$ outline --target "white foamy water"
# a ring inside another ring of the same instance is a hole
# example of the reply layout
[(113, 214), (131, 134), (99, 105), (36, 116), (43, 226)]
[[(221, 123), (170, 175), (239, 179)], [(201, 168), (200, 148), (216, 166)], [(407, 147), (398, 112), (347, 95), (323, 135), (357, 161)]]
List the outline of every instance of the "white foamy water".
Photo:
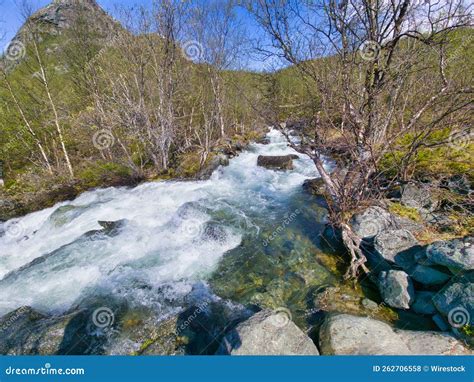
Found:
[[(239, 245), (243, 234), (249, 231), (258, 234), (259, 228), (254, 216), (271, 216), (271, 210), (283, 206), (290, 196), (299, 189), (306, 178), (318, 176), (309, 157), (295, 160), (295, 169), (291, 171), (272, 171), (256, 166), (258, 155), (282, 155), (296, 153), (286, 145), (284, 137), (275, 130), (267, 134), (271, 141), (268, 145), (255, 144), (236, 158), (232, 159), (229, 166), (217, 169), (209, 180), (180, 182), (170, 181), (147, 183), (134, 188), (110, 188), (86, 192), (74, 200), (5, 223), (0, 229), (6, 232), (0, 239), (0, 315), (24, 305), (30, 305), (43, 311), (58, 312), (66, 310), (83, 297), (104, 291), (122, 296), (141, 304), (161, 304), (164, 297), (169, 300), (187, 294), (195, 283), (206, 280), (215, 268), (225, 252)], [(113, 235), (101, 234), (85, 237), (86, 232), (102, 229), (97, 221), (116, 221), (127, 219)], [(221, 212), (227, 217), (217, 223), (212, 216)]]

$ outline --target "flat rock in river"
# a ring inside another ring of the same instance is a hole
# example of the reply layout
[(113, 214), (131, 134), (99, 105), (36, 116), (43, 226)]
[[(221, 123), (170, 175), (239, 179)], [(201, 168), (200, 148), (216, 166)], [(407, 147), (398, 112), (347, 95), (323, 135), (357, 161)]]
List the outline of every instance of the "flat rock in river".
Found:
[(295, 155), (275, 156), (267, 156), (259, 155), (257, 161), (257, 165), (268, 169), (287, 170), (293, 170), (293, 159), (299, 158)]

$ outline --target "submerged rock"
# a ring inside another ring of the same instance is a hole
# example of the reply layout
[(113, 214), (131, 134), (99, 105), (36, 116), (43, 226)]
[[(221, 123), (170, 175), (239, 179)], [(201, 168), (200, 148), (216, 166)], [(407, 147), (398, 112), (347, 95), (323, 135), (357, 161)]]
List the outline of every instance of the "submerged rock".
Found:
[(286, 310), (274, 311), (264, 310), (254, 315), (247, 320), (239, 324), (230, 333), (225, 336), (219, 349), (217, 354), (244, 355), (319, 355), (318, 350), (310, 338), (293, 323), (289, 314)]
[(447, 241), (439, 241), (432, 244), (427, 247), (425, 252), (427, 257), (431, 262), (457, 270), (464, 270), (462, 271), (474, 270), (474, 237), (470, 236), (461, 239), (455, 239)]
[(295, 155), (275, 156), (267, 156), (259, 155), (257, 161), (257, 165), (268, 169), (287, 170), (291, 170), (294, 168), (293, 163), (293, 159), (297, 159), (299, 157)]
[(409, 309), (414, 300), (415, 293), (412, 281), (406, 273), (402, 271), (392, 270), (387, 272), (382, 270), (378, 278), (378, 286), (383, 299), (389, 306), (402, 309)]

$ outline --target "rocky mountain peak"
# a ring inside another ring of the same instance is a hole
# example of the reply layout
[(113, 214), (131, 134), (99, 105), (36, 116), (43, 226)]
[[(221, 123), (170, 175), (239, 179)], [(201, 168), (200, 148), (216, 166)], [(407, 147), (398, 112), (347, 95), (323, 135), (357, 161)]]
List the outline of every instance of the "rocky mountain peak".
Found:
[(29, 35), (28, 31), (34, 26), (36, 30), (43, 32), (54, 34), (60, 34), (65, 30), (71, 27), (79, 19), (85, 20), (88, 26), (106, 36), (110, 34), (117, 29), (119, 24), (109, 15), (105, 12), (95, 0), (53, 0), (50, 4), (32, 14), (24, 25), (20, 30), (17, 37), (24, 37)]

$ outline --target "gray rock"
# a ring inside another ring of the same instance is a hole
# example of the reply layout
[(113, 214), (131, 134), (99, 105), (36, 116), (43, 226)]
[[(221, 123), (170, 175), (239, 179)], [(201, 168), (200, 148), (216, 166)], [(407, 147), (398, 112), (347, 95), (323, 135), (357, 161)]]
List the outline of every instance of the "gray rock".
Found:
[(218, 169), (221, 166), (228, 166), (229, 164), (229, 157), (224, 154), (218, 154), (203, 168), (202, 168), (196, 176), (197, 179), (201, 180), (205, 180), (210, 178), (214, 171)]
[(408, 253), (402, 254), (400, 253), (418, 245), (418, 242), (410, 231), (403, 229), (392, 230), (391, 228), (383, 231), (375, 236), (374, 243), (374, 248), (379, 255), (384, 259), (392, 263), (397, 263), (406, 270), (408, 268), (415, 263), (414, 257)]
[(429, 245), (426, 249), (426, 255), (429, 260), (435, 263), (457, 270), (474, 270), (474, 237), (470, 236), (461, 239), (455, 239), (448, 241), (439, 241)]
[(418, 282), (428, 286), (445, 284), (449, 280), (451, 276), (445, 273), (430, 267), (418, 264), (415, 267), (410, 274), (411, 278)]
[(448, 333), (415, 331), (395, 330), (386, 323), (367, 317), (361, 317), (344, 314), (332, 315), (327, 318), (321, 327), (319, 336), (321, 352), (324, 355), (420, 355), (467, 355), (473, 353), (463, 343)]
[(404, 271), (391, 270), (387, 272), (383, 271), (379, 274), (378, 281), (378, 286), (382, 297), (385, 303), (392, 307), (404, 309), (409, 309), (411, 304), (414, 300), (415, 293), (411, 279)]
[(293, 323), (286, 311), (274, 311), (264, 310), (254, 315), (247, 320), (241, 323), (225, 337), (218, 352), (220, 354), (243, 355), (320, 355), (312, 340)]
[(407, 346), (412, 354), (417, 355), (469, 355), (474, 353), (470, 350), (464, 344), (449, 333), (443, 333), (431, 331), (418, 331), (396, 330), (396, 332)]
[(287, 170), (293, 170), (293, 159), (295, 159), (295, 155), (277, 156), (266, 156), (260, 155), (257, 160), (257, 165), (268, 169)]
[(457, 278), (454, 280), (433, 297), (434, 304), (443, 317), (447, 319), (448, 323), (455, 328), (460, 328), (466, 325), (474, 325), (474, 272)]
[(415, 208), (422, 211), (430, 212), (435, 210), (438, 205), (438, 201), (435, 200), (431, 194), (427, 186), (410, 183), (403, 186), (401, 193), (401, 198), (400, 202), (405, 206)]
[(355, 214), (352, 218), (350, 223), (355, 233), (364, 239), (368, 239), (372, 238), (381, 232), (393, 226), (393, 216), (387, 211), (380, 207), (376, 206), (371, 206), (361, 213)]
[(315, 195), (320, 195), (325, 193), (325, 186), (324, 181), (320, 178), (317, 178), (313, 179), (306, 179), (303, 184), (303, 187), (304, 191), (310, 194)]
[(321, 327), (319, 335), (320, 341), (320, 347), (322, 355), (397, 355), (410, 354), (409, 348), (393, 330), (388, 324), (368, 317), (361, 317), (344, 314), (332, 315), (327, 318)]
[(437, 311), (432, 300), (435, 294), (434, 292), (424, 291), (416, 291), (415, 299), (412, 305), (411, 304), (411, 309), (415, 312), (419, 314), (434, 315)]
[(454, 175), (449, 178), (444, 180), (441, 185), (442, 185), (442, 187), (446, 188), (454, 192), (464, 195), (466, 195), (472, 192), (472, 187), (471, 183), (468, 178), (464, 175)]
[(364, 298), (361, 303), (366, 309), (373, 310), (377, 310), (378, 308), (378, 304), (370, 299)]

